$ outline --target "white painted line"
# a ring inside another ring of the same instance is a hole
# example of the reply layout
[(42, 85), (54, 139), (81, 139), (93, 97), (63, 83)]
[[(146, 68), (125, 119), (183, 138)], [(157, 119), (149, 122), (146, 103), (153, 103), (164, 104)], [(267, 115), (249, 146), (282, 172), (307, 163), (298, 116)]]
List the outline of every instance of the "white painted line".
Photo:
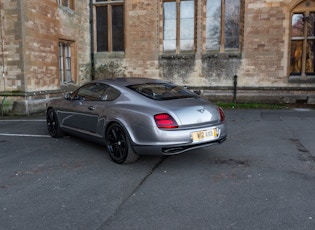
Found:
[(25, 134), (14, 134), (4, 133), (0, 133), (0, 136), (6, 136), (21, 137), (44, 137), (48, 138), (46, 137), (52, 137), (49, 135), (41, 135)]
[[(0, 133), (0, 136), (4, 136), (17, 137), (43, 137), (47, 138), (48, 137), (52, 137), (49, 135), (43, 135), (27, 134), (18, 134), (4, 133)], [(46, 122), (46, 120), (44, 119), (35, 119), (31, 120), (33, 119), (28, 120), (24, 119), (16, 119), (12, 120), (8, 119), (9, 120), (0, 120), (0, 122)]]
[(29, 120), (13, 120), (7, 119), (9, 120), (0, 120), (0, 122), (46, 122), (46, 120), (45, 119), (41, 119)]

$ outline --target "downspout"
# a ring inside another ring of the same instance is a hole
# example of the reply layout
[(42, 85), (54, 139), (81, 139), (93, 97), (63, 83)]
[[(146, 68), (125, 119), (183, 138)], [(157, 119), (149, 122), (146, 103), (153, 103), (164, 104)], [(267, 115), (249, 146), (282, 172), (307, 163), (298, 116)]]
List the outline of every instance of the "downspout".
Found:
[[(3, 85), (3, 89), (4, 93), (6, 89), (5, 69), (5, 64), (4, 47), (3, 33), (3, 29), (4, 19), (3, 21), (4, 16), (2, 16), (2, 11), (0, 8), (0, 26), (1, 24), (0, 33), (1, 46), (2, 58), (2, 76), (4, 84)], [(4, 104), (6, 97), (4, 94), (2, 101), (1, 102), (1, 116), (5, 115), (4, 114)], [(3, 7), (4, 2), (1, 1), (0, 3)]]
[(90, 0), (90, 40), (91, 38), (90, 45), (90, 50), (91, 68), (91, 79), (94, 80), (95, 63), (94, 62), (94, 15), (93, 0)]
[[(2, 16), (2, 11), (0, 8), (0, 22), (1, 26), (0, 31), (1, 49), (2, 55), (2, 76), (4, 83), (4, 92), (6, 89), (5, 72), (5, 63), (4, 48), (3, 31), (3, 24), (4, 22), (3, 17), (5, 16)], [(1, 5), (5, 3), (1, 2)]]
[(18, 5), (17, 5), (20, 15), (17, 16), (20, 17), (21, 29), (21, 37), (22, 41), (20, 44), (21, 47), (18, 49), (21, 51), (19, 51), (21, 67), (21, 72), (23, 77), (24, 87), (23, 92), (24, 90), (24, 99), (25, 113), (23, 114), (29, 114), (29, 105), (28, 101), (29, 99), (27, 95), (26, 97), (26, 91), (27, 93), (29, 89), (28, 80), (29, 74), (27, 70), (28, 70), (27, 65), (27, 60), (25, 59), (26, 51), (26, 33), (27, 29), (25, 27), (25, 22), (26, 18), (25, 13), (25, 7), (26, 1), (18, 1)]

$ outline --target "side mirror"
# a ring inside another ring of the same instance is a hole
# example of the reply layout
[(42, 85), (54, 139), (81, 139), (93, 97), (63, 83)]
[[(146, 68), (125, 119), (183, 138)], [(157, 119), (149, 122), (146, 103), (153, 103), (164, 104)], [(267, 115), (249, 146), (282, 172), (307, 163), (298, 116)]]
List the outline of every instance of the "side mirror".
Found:
[(71, 93), (68, 93), (64, 95), (64, 99), (67, 100), (71, 100), (72, 98)]
[(198, 95), (200, 96), (201, 95), (201, 91), (199, 90), (194, 90), (193, 92)]

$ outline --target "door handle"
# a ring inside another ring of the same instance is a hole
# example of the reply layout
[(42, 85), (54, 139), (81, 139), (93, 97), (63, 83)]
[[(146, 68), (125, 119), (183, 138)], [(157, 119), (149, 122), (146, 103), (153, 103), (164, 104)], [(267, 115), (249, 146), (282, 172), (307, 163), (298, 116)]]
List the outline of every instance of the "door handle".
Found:
[(89, 106), (88, 109), (91, 110), (95, 110), (96, 107), (94, 106)]

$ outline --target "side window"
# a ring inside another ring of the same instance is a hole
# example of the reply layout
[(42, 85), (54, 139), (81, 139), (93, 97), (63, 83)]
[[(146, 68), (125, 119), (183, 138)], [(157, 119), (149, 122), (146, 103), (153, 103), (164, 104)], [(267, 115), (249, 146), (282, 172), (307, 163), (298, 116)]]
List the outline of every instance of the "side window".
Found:
[(76, 91), (72, 96), (76, 99), (83, 99), (89, 101), (110, 101), (114, 100), (120, 96), (120, 91), (112, 87), (105, 84), (98, 83), (94, 83), (92, 84), (88, 84), (83, 86)]
[(120, 96), (120, 91), (119, 91), (116, 89), (112, 87), (108, 86), (105, 91), (102, 97), (102, 100), (108, 101), (112, 101), (116, 99)]
[(82, 87), (78, 89), (76, 96), (82, 98), (84, 98), (84, 100), (91, 101), (96, 101), (101, 100), (103, 95), (105, 91), (107, 86), (103, 84), (95, 83), (97, 84), (90, 84), (83, 86)]

